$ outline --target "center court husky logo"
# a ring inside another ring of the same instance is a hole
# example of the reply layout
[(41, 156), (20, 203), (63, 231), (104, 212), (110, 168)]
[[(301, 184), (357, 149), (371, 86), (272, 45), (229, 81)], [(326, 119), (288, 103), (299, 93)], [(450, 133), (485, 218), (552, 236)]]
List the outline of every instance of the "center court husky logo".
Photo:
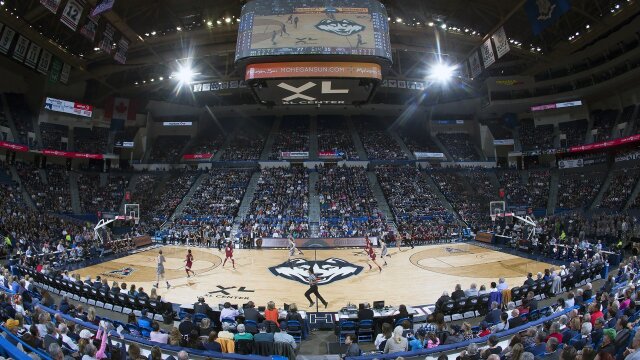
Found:
[(305, 284), (307, 284), (308, 268), (313, 267), (315, 275), (324, 278), (317, 283), (320, 285), (326, 285), (358, 274), (362, 271), (363, 267), (352, 264), (344, 260), (336, 258), (329, 258), (329, 259), (317, 261), (309, 261), (305, 259), (293, 259), (289, 262), (285, 262), (279, 265), (268, 268), (274, 275), (282, 277)]
[(340, 20), (328, 19), (324, 19), (316, 25), (316, 29), (327, 32), (342, 36), (349, 36), (361, 32), (365, 29), (365, 26), (359, 24), (351, 20), (347, 19)]

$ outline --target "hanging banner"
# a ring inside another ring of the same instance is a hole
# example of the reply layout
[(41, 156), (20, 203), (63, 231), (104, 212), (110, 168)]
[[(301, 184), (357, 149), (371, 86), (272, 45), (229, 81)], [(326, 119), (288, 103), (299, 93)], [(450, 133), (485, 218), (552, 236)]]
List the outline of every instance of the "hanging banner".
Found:
[(571, 5), (569, 0), (527, 0), (524, 8), (530, 22), (531, 22), (533, 34), (537, 36), (542, 33), (542, 31), (556, 22), (560, 17), (571, 9)]
[(481, 74), (482, 70), (482, 65), (481, 65), (479, 56), (476, 50), (471, 56), (469, 59), (469, 61), (471, 72), (471, 77), (474, 78)]
[(28, 50), (30, 41), (26, 38), (24, 36), (20, 35), (16, 44), (13, 51), (13, 58), (19, 62), (23, 62), (26, 56), (26, 54)]
[(40, 46), (32, 42), (27, 53), (26, 58), (24, 62), (27, 66), (33, 69), (36, 67), (41, 50)]
[(569, 160), (559, 160), (558, 163), (558, 168), (561, 169), (575, 168), (579, 168), (584, 166), (583, 159), (571, 159)]
[(80, 33), (86, 38), (92, 42), (95, 40), (95, 37), (97, 33), (99, 21), (100, 16), (92, 16), (90, 15), (86, 18), (85, 23), (80, 29)]
[(495, 63), (495, 55), (491, 44), (491, 40), (490, 38), (485, 41), (481, 47), (481, 51), (484, 65), (484, 68), (488, 68), (490, 66), (494, 63)]
[(11, 46), (14, 37), (16, 33), (14, 30), (7, 26), (5, 26), (1, 36), (0, 39), (0, 53), (7, 54), (9, 49)]
[(30, 149), (27, 146), (10, 142), (0, 141), (0, 148), (7, 149), (18, 152), (26, 152)]
[(105, 52), (105, 53), (110, 54), (112, 53), (112, 45), (115, 32), (115, 28), (109, 23), (106, 23), (106, 25), (103, 33), (103, 37), (100, 43), (99, 48)]
[(505, 32), (504, 27), (502, 27), (492, 35), (492, 37), (496, 50), (498, 58), (499, 59), (501, 58), (510, 51), (510, 47), (508, 41), (508, 39)]
[(61, 71), (60, 78), (60, 82), (66, 85), (67, 83), (68, 85), (69, 77), (70, 77), (71, 65), (64, 63)]
[(113, 8), (115, 1), (116, 0), (104, 0), (96, 6), (90, 13), (91, 16), (98, 16), (103, 13), (109, 11)]
[(61, 17), (60, 21), (75, 32), (80, 21), (85, 4), (85, 0), (69, 0)]
[(52, 57), (51, 53), (43, 49), (42, 54), (42, 55), (38, 64), (37, 71), (45, 75), (47, 74), (51, 61)]
[(125, 64), (126, 60), (126, 55), (128, 50), (129, 42), (126, 38), (122, 37), (119, 42), (118, 45), (118, 49), (114, 57), (115, 61), (121, 64)]
[(61, 2), (61, 0), (40, 0), (40, 3), (45, 7), (51, 11), (52, 13), (57, 14), (57, 12), (60, 6)]
[(50, 74), (49, 72), (49, 82), (52, 83), (56, 83), (60, 80), (60, 76), (63, 64), (61, 60), (57, 58), (53, 58)]

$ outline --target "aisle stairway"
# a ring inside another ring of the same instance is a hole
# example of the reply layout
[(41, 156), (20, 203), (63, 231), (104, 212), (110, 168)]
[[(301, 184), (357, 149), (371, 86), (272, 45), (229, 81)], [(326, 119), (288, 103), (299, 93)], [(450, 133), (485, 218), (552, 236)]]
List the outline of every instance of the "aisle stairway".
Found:
[(187, 205), (204, 180), (209, 177), (209, 173), (200, 173), (192, 184), (189, 190), (180, 203), (176, 208), (170, 218), (170, 222), (171, 221), (175, 220), (178, 216), (182, 215), (184, 209)]
[(230, 133), (229, 133), (221, 147), (215, 154), (213, 158), (213, 161), (220, 161), (221, 158), (224, 153), (228, 148), (230, 145), (232, 140), (236, 138), (240, 131), (240, 126), (236, 126), (234, 130)]
[(238, 232), (239, 228), (241, 222), (244, 218), (249, 213), (251, 204), (255, 195), (259, 180), (261, 176), (261, 171), (255, 171), (252, 176), (247, 187), (239, 208), (238, 213), (235, 219), (232, 231), (232, 234), (236, 234)]
[(555, 211), (557, 204), (559, 184), (559, 173), (558, 169), (551, 169), (551, 177), (549, 185), (550, 186), (549, 190), (549, 194), (547, 208), (547, 215), (553, 215)]
[(630, 208), (634, 203), (637, 197), (640, 192), (640, 178), (636, 183), (623, 209), (624, 210), (626, 210)]
[(280, 127), (282, 120), (282, 116), (276, 117), (276, 118), (265, 142), (264, 148), (261, 154), (260, 159), (261, 161), (265, 161), (269, 160), (269, 159), (273, 145), (279, 132)]
[(72, 210), (74, 214), (83, 214), (83, 210), (81, 206), (81, 202), (80, 197), (78, 183), (78, 174), (72, 171), (68, 171), (69, 179), (69, 187), (71, 199)]
[(453, 214), (455, 219), (462, 221), (459, 215), (452, 205), (441, 191), (440, 189), (431, 176), (427, 176), (427, 183), (431, 190), (438, 198), (441, 202), (447, 211)]
[(319, 180), (319, 175), (317, 171), (312, 171), (309, 175), (309, 211), (308, 218), (309, 216), (310, 234), (311, 237), (318, 237), (319, 233), (319, 225), (321, 217), (321, 212), (318, 193), (317, 194), (316, 186)]
[(35, 203), (29, 194), (26, 189), (22, 184), (22, 181), (18, 173), (17, 169), (15, 165), (13, 165), (9, 167), (11, 179), (15, 182), (20, 186), (21, 192), (23, 199), (27, 205), (31, 210), (37, 210), (37, 207)]
[(391, 138), (395, 140), (402, 150), (406, 155), (408, 160), (416, 160), (415, 156), (409, 149), (397, 132), (389, 129), (388, 133), (390, 134)]
[(454, 160), (452, 156), (448, 150), (437, 137), (438, 136), (433, 135), (432, 137), (431, 135), (431, 140), (441, 151), (446, 156), (447, 160), (448, 161), (453, 162)]
[(309, 142), (309, 159), (314, 161), (318, 159), (318, 127), (317, 116), (312, 116), (310, 121)]
[(610, 167), (608, 170), (607, 175), (600, 188), (598, 193), (593, 202), (589, 208), (589, 210), (593, 210), (597, 208), (601, 203), (604, 196), (610, 185), (613, 178), (614, 174), (613, 168)]
[(376, 175), (374, 171), (367, 171), (367, 178), (369, 182), (370, 188), (376, 200), (378, 205), (378, 209), (383, 213), (387, 220), (387, 223), (393, 223), (395, 228), (394, 216), (388, 203), (385, 197)]
[(352, 140), (355, 148), (357, 152), (358, 156), (361, 161), (368, 160), (368, 159), (367, 155), (361, 140), (358, 133), (357, 132), (353, 123), (352, 119), (349, 117), (347, 121), (348, 128), (351, 134)]

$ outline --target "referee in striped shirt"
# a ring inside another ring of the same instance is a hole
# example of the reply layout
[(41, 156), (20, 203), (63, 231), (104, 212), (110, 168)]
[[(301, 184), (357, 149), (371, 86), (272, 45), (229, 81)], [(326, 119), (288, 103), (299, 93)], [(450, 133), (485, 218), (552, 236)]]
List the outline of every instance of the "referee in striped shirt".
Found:
[(324, 304), (324, 308), (327, 309), (328, 302), (324, 300), (324, 298), (319, 294), (318, 289), (318, 280), (323, 279), (317, 276), (314, 272), (312, 266), (308, 270), (309, 275), (308, 276), (308, 280), (310, 287), (305, 293), (305, 297), (308, 299), (310, 304), (309, 307), (313, 307), (315, 303), (311, 298), (310, 294), (315, 294), (316, 297)]

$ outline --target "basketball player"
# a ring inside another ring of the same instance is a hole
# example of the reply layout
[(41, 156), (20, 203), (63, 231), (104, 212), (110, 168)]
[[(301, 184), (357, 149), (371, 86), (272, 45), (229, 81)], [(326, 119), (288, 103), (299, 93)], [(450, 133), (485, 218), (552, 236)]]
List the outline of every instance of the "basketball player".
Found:
[(157, 288), (159, 287), (159, 283), (161, 278), (165, 280), (167, 288), (168, 290), (171, 286), (167, 280), (166, 282), (165, 275), (164, 262), (166, 261), (163, 255), (162, 250), (159, 250), (159, 254), (156, 259), (157, 265), (157, 281), (154, 287)]
[(305, 297), (308, 299), (310, 304), (309, 307), (311, 307), (316, 303), (311, 299), (310, 294), (314, 294), (324, 305), (325, 310), (327, 308), (328, 302), (324, 300), (324, 298), (319, 294), (318, 289), (318, 280), (323, 279), (315, 275), (312, 266), (308, 270), (308, 275), (307, 279), (310, 287), (305, 293)]
[(397, 249), (398, 247), (399, 252), (402, 252), (401, 248), (403, 239), (402, 236), (402, 235), (399, 231), (398, 234), (395, 234), (396, 243)]
[(189, 249), (185, 259), (184, 261), (186, 262), (185, 269), (188, 278), (190, 277), (190, 273), (192, 273), (194, 277), (195, 276), (195, 272), (191, 270), (193, 263), (193, 256), (191, 250), (192, 249)]
[(302, 251), (297, 248), (293, 238), (291, 235), (288, 237), (289, 245), (289, 261), (293, 255), (297, 252), (299, 256), (300, 255), (304, 255)]
[(389, 256), (388, 253), (388, 248), (386, 243), (381, 236), (379, 240), (381, 247), (381, 251), (380, 256), (381, 258), (384, 262), (384, 266), (386, 266), (388, 265), (386, 261), (385, 257)]
[(231, 260), (234, 271), (235, 269), (235, 261), (233, 258), (233, 246), (231, 242), (229, 241), (226, 246), (225, 249), (225, 255), (226, 255), (225, 259), (223, 263), (223, 268), (227, 261), (227, 260)]
[(405, 237), (404, 237), (406, 244), (412, 248), (410, 249), (414, 249), (413, 239), (411, 234), (409, 232), (405, 232)]
[(368, 254), (368, 258), (366, 261), (367, 265), (368, 265), (370, 270), (372, 270), (373, 269), (369, 261), (373, 262), (379, 269), (380, 273), (382, 271), (382, 267), (377, 263), (376, 258), (376, 254), (372, 246), (369, 246), (367, 249)]

